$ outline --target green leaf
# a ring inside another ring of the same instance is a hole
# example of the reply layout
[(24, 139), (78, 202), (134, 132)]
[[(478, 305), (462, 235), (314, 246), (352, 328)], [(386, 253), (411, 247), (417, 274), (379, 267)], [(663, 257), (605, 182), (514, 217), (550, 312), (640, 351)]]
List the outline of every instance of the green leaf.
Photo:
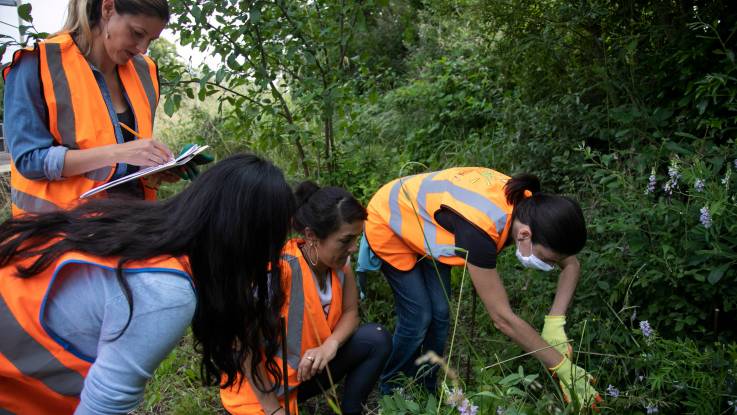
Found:
[(409, 411), (414, 413), (419, 412), (420, 408), (419, 404), (413, 401), (406, 401), (406, 404), (407, 408)]
[(730, 263), (726, 263), (712, 270), (709, 275), (707, 279), (709, 283), (713, 285), (717, 283), (723, 276), (724, 274), (731, 264)]
[(165, 113), (170, 117), (173, 115), (176, 110), (176, 106), (171, 96), (168, 96), (165, 102), (164, 109)]
[(32, 7), (33, 6), (29, 3), (25, 3), (27, 4), (23, 4), (18, 7), (18, 14), (21, 19), (27, 22), (33, 22), (33, 19), (31, 15)]
[(200, 21), (202, 15), (200, 7), (197, 4), (193, 4), (190, 10), (191, 13), (193, 17), (194, 17), (196, 21)]
[(426, 404), (425, 411), (428, 414), (432, 414), (436, 413), (437, 409), (437, 399), (434, 395), (430, 395)]
[(252, 24), (257, 24), (260, 22), (261, 14), (260, 10), (256, 9), (252, 9), (250, 12), (250, 20)]
[(224, 78), (226, 74), (225, 70), (226, 69), (222, 67), (216, 72), (215, 82), (219, 84)]

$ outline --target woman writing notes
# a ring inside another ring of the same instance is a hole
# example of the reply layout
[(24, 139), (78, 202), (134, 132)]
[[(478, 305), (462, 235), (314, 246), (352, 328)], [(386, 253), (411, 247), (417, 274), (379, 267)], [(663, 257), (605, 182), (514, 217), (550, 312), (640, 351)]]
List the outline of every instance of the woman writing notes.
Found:
[[(11, 172), (11, 193), (13, 214), (46, 212), (74, 206), (82, 193), (104, 183), (135, 171), (139, 168), (161, 164), (171, 159), (172, 155), (167, 146), (152, 137), (154, 117), (159, 97), (158, 69), (152, 60), (144, 55), (151, 41), (157, 38), (170, 18), (167, 0), (70, 0), (67, 20), (62, 30), (34, 47), (16, 52), (11, 63), (3, 72), (5, 80), (5, 132), (12, 159)], [(111, 189), (110, 194), (137, 199), (155, 199), (157, 178), (148, 178)]]

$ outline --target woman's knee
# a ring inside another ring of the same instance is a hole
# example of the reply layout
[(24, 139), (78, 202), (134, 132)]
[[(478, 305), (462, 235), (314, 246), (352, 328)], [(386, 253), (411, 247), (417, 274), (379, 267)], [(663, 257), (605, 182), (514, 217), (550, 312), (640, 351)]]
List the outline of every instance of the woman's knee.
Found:
[(375, 323), (368, 323), (360, 328), (358, 333), (362, 338), (365, 341), (371, 345), (373, 349), (373, 354), (388, 357), (392, 348), (392, 339), (391, 335), (382, 325)]
[(450, 319), (450, 310), (448, 302), (446, 302), (437, 304), (433, 304), (432, 317), (433, 323), (448, 324)]
[(398, 316), (396, 333), (402, 336), (409, 337), (424, 338), (433, 320), (433, 314), (432, 309), (429, 307), (425, 309), (419, 309), (411, 315), (403, 316)]

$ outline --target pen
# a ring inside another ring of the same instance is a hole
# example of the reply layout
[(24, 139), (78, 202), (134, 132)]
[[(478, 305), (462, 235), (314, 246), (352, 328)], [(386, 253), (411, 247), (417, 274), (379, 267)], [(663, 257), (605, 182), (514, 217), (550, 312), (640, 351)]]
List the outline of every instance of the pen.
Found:
[[(128, 126), (124, 123), (119, 121), (119, 125), (124, 129), (131, 133), (132, 134), (136, 137), (140, 139), (145, 139), (145, 138), (130, 127)], [(170, 155), (170, 160), (173, 159), (173, 155)]]
[(134, 135), (135, 137), (140, 138), (145, 138), (138, 133), (130, 127), (125, 124), (126, 123), (120, 122), (119, 121), (119, 125), (127, 131)]

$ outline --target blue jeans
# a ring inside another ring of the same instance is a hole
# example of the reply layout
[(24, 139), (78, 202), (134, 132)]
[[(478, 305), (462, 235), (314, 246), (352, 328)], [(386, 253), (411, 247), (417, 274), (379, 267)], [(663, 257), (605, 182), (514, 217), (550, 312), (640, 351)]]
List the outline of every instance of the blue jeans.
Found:
[[(393, 388), (402, 385), (394, 378), (401, 373), (408, 377), (416, 377), (419, 368), (414, 362), (422, 353), (433, 351), (442, 357), (449, 329), (450, 266), (426, 258), (418, 262), (411, 271), (399, 271), (386, 263), (382, 265), (382, 271), (394, 292), (397, 322), (392, 341), (392, 352), (381, 376), (381, 394), (391, 394)], [(435, 393), (438, 366), (434, 365), (428, 370), (422, 370), (420, 382), (431, 392)]]

